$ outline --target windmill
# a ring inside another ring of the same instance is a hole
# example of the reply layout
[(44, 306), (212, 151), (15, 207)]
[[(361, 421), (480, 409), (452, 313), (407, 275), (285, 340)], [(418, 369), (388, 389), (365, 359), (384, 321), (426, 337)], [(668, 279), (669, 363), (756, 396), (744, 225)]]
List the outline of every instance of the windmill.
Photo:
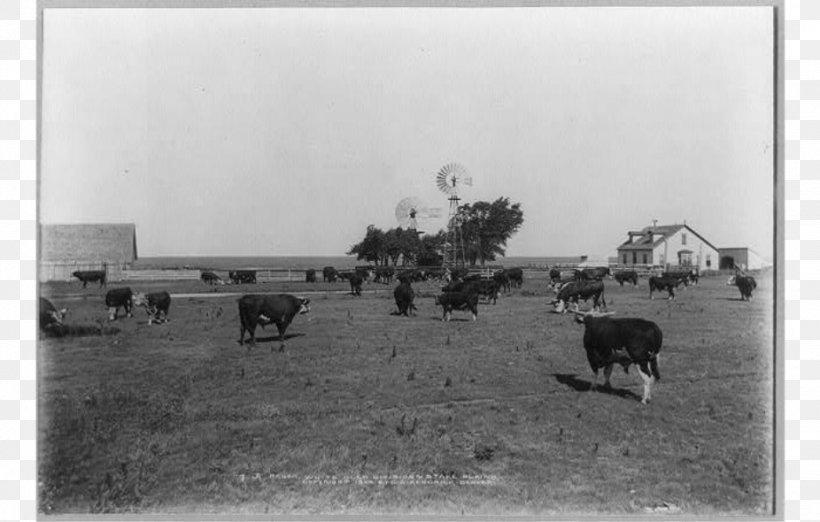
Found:
[(419, 229), (419, 225), (426, 228), (430, 223), (431, 220), (441, 217), (441, 208), (430, 208), (424, 201), (417, 197), (406, 197), (397, 204), (395, 211), (396, 218), (400, 226), (405, 229), (415, 231), (418, 235), (425, 232)]
[(457, 163), (448, 163), (441, 168), (435, 177), (439, 189), (448, 195), (449, 206), (447, 240), (444, 253), (444, 267), (456, 266), (465, 264), (464, 249), (460, 218), (458, 214), (460, 198), (458, 192), (463, 185), (472, 186), (472, 179), (466, 168)]

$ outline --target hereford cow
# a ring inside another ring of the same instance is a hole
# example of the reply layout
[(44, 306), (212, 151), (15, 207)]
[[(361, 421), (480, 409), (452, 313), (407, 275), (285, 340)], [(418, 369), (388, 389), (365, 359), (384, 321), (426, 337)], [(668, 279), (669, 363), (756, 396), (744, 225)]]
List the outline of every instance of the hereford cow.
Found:
[(651, 399), (651, 384), (660, 378), (658, 367), (658, 356), (662, 343), (662, 332), (655, 322), (637, 318), (612, 318), (607, 315), (586, 314), (577, 314), (576, 320), (586, 326), (583, 342), (589, 364), (596, 377), (590, 389), (597, 389), (598, 370), (604, 368), (605, 387), (611, 388), (610, 378), (614, 364), (620, 364), (626, 373), (630, 364), (636, 365), (644, 385), (642, 403), (647, 404)]
[(435, 305), (442, 305), (443, 311), (442, 321), (450, 321), (452, 310), (469, 310), (472, 314), (473, 322), (477, 317), (477, 308), (479, 297), (478, 293), (472, 292), (447, 292), (435, 297)]
[(670, 300), (675, 299), (674, 289), (684, 282), (684, 278), (676, 277), (660, 277), (654, 276), (649, 278), (648, 282), (649, 284), (649, 295), (650, 299), (654, 299), (653, 294), (654, 291), (660, 291), (665, 290), (669, 293), (667, 299)]
[(753, 290), (756, 289), (756, 280), (751, 276), (746, 276), (738, 274), (729, 278), (726, 285), (737, 286), (741, 294), (741, 300), (750, 301), (752, 297)]
[(67, 311), (66, 307), (58, 310), (47, 298), (39, 297), (39, 328), (47, 335), (51, 335), (58, 336), (63, 334), (63, 320)]
[(633, 286), (637, 286), (638, 282), (638, 273), (634, 270), (622, 270), (615, 273), (614, 277), (621, 287), (626, 282), (631, 282)]
[(91, 270), (89, 271), (74, 271), (72, 275), (80, 280), (83, 284), (83, 288), (87, 287), (88, 282), (100, 281), (100, 287), (106, 286), (106, 270)]
[(109, 316), (109, 320), (112, 321), (118, 317), (118, 312), (120, 307), (124, 308), (127, 317), (132, 317), (131, 311), (133, 303), (133, 294), (130, 287), (120, 287), (108, 291), (105, 297), (105, 303), (108, 308)]
[(201, 281), (210, 285), (225, 285), (224, 281), (217, 275), (213, 272), (209, 271), (202, 271), (200, 277)]
[(169, 321), (168, 316), (169, 309), (171, 302), (171, 295), (166, 291), (160, 291), (146, 294), (138, 292), (133, 293), (132, 301), (134, 306), (140, 306), (144, 307), (148, 315), (148, 323), (150, 326), (153, 322), (160, 323)]
[(249, 344), (254, 345), (256, 341), (255, 332), (257, 324), (264, 326), (271, 323), (275, 323), (278, 329), (280, 341), (284, 342), (284, 334), (290, 323), (297, 314), (304, 314), (310, 312), (309, 299), (296, 297), (288, 294), (249, 294), (241, 297), (238, 301), (240, 320), (240, 335), (239, 344), (243, 346), (245, 333), (249, 332)]
[(576, 311), (578, 310), (579, 300), (588, 301), (590, 297), (593, 299), (593, 309), (596, 310), (602, 305), (605, 310), (606, 306), (604, 291), (604, 285), (603, 281), (571, 281), (560, 287), (555, 299), (550, 303), (556, 307), (556, 312), (565, 313), (569, 304), (574, 302)]
[(495, 304), (500, 296), (500, 289), (496, 280), (484, 280), (479, 276), (475, 279), (469, 278), (459, 282), (452, 282), (442, 288), (442, 291), (446, 293), (452, 292), (475, 293), (486, 299), (488, 303), (491, 301)]

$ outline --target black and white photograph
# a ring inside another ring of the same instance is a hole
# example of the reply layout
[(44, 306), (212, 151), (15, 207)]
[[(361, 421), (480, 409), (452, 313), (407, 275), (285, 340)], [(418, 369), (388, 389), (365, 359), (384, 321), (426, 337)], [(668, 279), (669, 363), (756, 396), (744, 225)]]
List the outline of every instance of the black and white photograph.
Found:
[(655, 5), (617, 2), (528, 6), (462, 4), (341, 6), (260, 2), (44, 1), (40, 3), (38, 195), (37, 516), (129, 516), (490, 517), (772, 517), (777, 511), (776, 305), (778, 292), (778, 160), (778, 3)]

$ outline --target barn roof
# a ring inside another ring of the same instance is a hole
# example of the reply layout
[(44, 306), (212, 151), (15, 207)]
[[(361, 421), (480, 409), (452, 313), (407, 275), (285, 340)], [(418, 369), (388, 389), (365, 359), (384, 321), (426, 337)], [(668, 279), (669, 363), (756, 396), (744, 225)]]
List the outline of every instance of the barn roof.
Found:
[(44, 261), (105, 261), (130, 263), (137, 259), (136, 231), (135, 224), (121, 224), (100, 223), (96, 224), (40, 224), (40, 259)]

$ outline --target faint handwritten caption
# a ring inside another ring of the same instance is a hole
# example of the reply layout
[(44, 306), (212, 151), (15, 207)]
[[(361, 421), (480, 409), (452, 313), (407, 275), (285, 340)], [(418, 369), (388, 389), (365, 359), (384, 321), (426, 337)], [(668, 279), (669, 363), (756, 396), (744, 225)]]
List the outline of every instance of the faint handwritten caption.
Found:
[(308, 475), (281, 473), (245, 473), (236, 475), (239, 483), (249, 483), (269, 481), (287, 481), (296, 482), (307, 485), (384, 485), (465, 485), (490, 486), (499, 484), (501, 479), (496, 475), (483, 475), (485, 474), (456, 476), (437, 474), (384, 474), (362, 475)]

